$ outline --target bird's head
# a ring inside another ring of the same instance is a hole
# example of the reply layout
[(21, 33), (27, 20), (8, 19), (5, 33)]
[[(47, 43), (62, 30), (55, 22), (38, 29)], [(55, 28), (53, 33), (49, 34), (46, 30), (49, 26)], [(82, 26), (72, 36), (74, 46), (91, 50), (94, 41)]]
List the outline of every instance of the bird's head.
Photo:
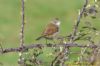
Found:
[(57, 18), (56, 18), (52, 20), (52, 23), (58, 26), (60, 26), (60, 22), (61, 23), (59, 19)]

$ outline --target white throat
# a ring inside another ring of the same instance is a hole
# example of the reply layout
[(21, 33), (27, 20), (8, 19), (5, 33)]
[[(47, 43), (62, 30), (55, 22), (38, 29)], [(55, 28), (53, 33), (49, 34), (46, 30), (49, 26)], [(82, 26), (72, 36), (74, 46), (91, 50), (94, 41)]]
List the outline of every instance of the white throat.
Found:
[(58, 26), (59, 26), (61, 22), (59, 21), (55, 24)]

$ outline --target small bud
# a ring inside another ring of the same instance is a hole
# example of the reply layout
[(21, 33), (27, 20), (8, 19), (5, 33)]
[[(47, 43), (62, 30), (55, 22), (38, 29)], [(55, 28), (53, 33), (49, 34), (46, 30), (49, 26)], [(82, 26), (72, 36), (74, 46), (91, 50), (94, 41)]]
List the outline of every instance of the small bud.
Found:
[(89, 44), (86, 45), (89, 46)]
[(22, 53), (19, 53), (19, 56), (22, 56)]
[(67, 43), (64, 39), (63, 43), (66, 44)]
[(64, 51), (63, 50), (63, 47), (60, 47), (60, 52)]
[(22, 34), (20, 31), (19, 35), (21, 36)]
[(32, 56), (32, 59), (34, 59), (34, 56)]
[(24, 60), (24, 58), (21, 59)]
[(80, 15), (80, 10), (78, 10), (78, 15)]
[(91, 5), (89, 3), (86, 8), (89, 8)]

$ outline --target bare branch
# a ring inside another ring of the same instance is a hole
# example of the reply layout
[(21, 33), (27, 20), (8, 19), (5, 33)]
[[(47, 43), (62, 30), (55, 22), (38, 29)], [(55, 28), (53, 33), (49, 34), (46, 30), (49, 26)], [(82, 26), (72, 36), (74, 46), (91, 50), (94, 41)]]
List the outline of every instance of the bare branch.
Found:
[(25, 18), (24, 11), (24, 0), (22, 0), (21, 4), (22, 2), (22, 6), (21, 10), (22, 8), (21, 14), (22, 20), (21, 18), (22, 22), (21, 20), (22, 23), (21, 26), (20, 39), (20, 47), (23, 47), (24, 41), (24, 23), (25, 25), (24, 20), (24, 16)]
[[(24, 0), (21, 0), (21, 6), (22, 4), (21, 10), (22, 8), (21, 13), (21, 18), (22, 16), (21, 21), (22, 19), (21, 23), (21, 27), (20, 38), (20, 47), (23, 48), (24, 48), (24, 23), (25, 25), (24, 20), (24, 16), (25, 18), (24, 11)], [(24, 60), (22, 56), (23, 52), (23, 50), (21, 50), (21, 52), (19, 54), (19, 58), (18, 62), (20, 65), (21, 66), (26, 66), (24, 62)]]
[(62, 47), (60, 46), (65, 47), (80, 47), (81, 49), (81, 47), (94, 48), (100, 47), (100, 46), (94, 45), (90, 45), (88, 46), (83, 44), (79, 44), (73, 43), (75, 44), (69, 43), (65, 43), (67, 44), (32, 44), (25, 46), (24, 47), (24, 48), (19, 47), (15, 48), (7, 48), (2, 50), (2, 53), (17, 52), (19, 52), (30, 49), (37, 48), (50, 47)]

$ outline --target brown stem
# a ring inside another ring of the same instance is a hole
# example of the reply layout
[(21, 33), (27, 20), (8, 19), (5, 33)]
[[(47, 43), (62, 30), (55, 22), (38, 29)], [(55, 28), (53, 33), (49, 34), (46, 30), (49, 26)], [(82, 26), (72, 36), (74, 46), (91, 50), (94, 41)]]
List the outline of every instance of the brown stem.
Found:
[[(25, 18), (24, 11), (24, 0), (21, 0), (21, 7), (22, 5), (21, 10), (21, 26), (20, 39), (20, 48), (23, 49), (24, 47), (24, 23), (25, 25), (24, 20), (24, 16)], [(26, 66), (24, 62), (24, 59), (22, 55), (23, 55), (23, 50), (21, 50), (21, 52), (19, 54), (19, 61), (18, 61), (20, 66)]]
[(25, 48), (16, 47), (18, 48), (8, 48), (4, 49), (3, 47), (2, 53), (16, 52), (21, 52), (27, 49), (39, 48), (42, 47), (40, 48), (47, 47), (70, 47), (68, 48), (73, 47), (77, 47), (82, 48), (83, 47), (84, 48), (85, 47), (93, 49), (94, 48), (100, 47), (100, 46), (96, 45), (90, 45), (88, 46), (84, 44), (80, 44), (72, 43), (74, 44), (70, 43), (65, 43), (67, 44), (29, 44), (26, 46), (23, 47)]
[(23, 47), (24, 45), (23, 46), (24, 42), (24, 23), (25, 25), (24, 20), (24, 16), (25, 18), (24, 13), (24, 0), (22, 0), (21, 4), (22, 2), (22, 6), (21, 10), (22, 8), (21, 15), (22, 18), (21, 21), (22, 19), (21, 24), (22, 22), (21, 26), (20, 39), (20, 47)]

